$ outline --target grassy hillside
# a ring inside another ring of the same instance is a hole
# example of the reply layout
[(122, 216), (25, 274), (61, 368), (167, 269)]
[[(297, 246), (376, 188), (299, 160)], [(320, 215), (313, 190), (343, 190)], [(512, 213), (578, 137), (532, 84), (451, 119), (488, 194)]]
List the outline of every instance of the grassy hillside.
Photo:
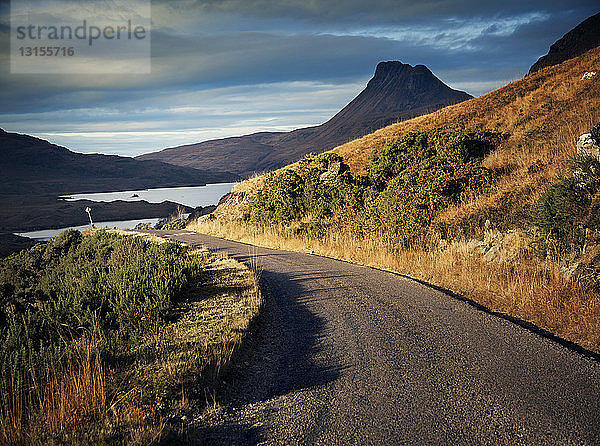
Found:
[(50, 242), (0, 260), (0, 444), (151, 444), (159, 441), (192, 441), (206, 411), (209, 394), (213, 397), (218, 376), (235, 351), (261, 304), (260, 296), (252, 272), (234, 261), (174, 244), (98, 231), (86, 237), (71, 229)]
[(585, 72), (597, 70), (600, 65), (600, 46), (578, 58), (572, 59), (560, 65), (546, 69), (485, 95), (457, 105), (446, 108), (435, 113), (384, 128), (374, 133), (336, 148), (335, 152), (342, 156), (353, 172), (365, 173), (373, 150), (380, 150), (395, 139), (411, 131), (478, 129), (488, 129), (506, 135), (506, 140), (484, 159), (483, 166), (500, 173), (494, 190), (452, 208), (440, 216), (440, 220), (462, 225), (469, 221), (483, 224), (486, 218), (499, 226), (505, 227), (519, 223), (519, 214), (527, 204), (531, 203), (557, 175), (563, 174), (569, 170), (569, 163), (575, 152), (575, 143), (580, 134), (586, 132), (596, 123), (600, 121), (600, 83), (598, 79), (582, 80), (582, 76)]
[[(600, 296), (597, 286), (600, 228), (594, 218), (600, 198), (595, 160), (575, 159), (575, 140), (600, 120), (600, 78), (582, 79), (584, 72), (600, 70), (600, 47), (577, 58), (543, 70), (486, 95), (381, 130), (341, 146), (323, 155), (309, 156), (295, 164), (271, 174), (254, 178), (239, 185), (210, 218), (200, 221), (197, 230), (251, 242), (315, 252), (399, 271), (457, 291), (495, 310), (519, 317), (592, 349), (600, 350)], [(589, 174), (583, 183), (573, 180), (577, 168)]]

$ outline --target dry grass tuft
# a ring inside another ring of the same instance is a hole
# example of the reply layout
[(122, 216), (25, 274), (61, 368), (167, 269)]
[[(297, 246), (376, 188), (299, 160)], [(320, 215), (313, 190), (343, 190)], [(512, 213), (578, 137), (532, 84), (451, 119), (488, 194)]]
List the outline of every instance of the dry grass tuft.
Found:
[[(106, 407), (106, 373), (99, 354), (98, 341), (86, 336), (74, 342), (68, 361), (67, 371), (57, 371), (54, 364), (46, 364), (46, 370), (42, 370), (32, 361), (28, 370), (34, 384), (33, 389), (23, 389), (15, 382), (15, 391), (0, 410), (0, 444), (21, 444), (54, 432), (73, 429), (91, 422), (104, 414)], [(34, 399), (37, 409), (33, 412), (30, 399)]]

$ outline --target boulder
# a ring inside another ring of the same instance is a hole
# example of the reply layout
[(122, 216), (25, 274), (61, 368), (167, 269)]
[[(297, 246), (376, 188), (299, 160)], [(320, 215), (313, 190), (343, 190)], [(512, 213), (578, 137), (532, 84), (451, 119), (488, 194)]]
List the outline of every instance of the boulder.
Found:
[(600, 159), (600, 143), (593, 137), (591, 133), (583, 133), (579, 138), (577, 142), (577, 155), (592, 155)]
[(339, 161), (330, 164), (327, 170), (320, 175), (319, 180), (324, 183), (331, 183), (335, 181), (344, 170), (344, 165)]

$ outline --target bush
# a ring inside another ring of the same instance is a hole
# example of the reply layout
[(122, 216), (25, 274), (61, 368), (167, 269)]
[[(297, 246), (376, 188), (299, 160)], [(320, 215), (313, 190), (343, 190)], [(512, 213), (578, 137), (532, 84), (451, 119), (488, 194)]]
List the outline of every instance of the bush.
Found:
[(159, 244), (132, 237), (124, 237), (100, 231), (83, 238), (79, 232), (70, 230), (64, 232), (44, 246), (38, 245), (30, 251), (23, 251), (0, 261), (0, 427), (10, 425), (26, 425), (45, 415), (43, 403), (51, 396), (40, 394), (45, 384), (56, 381), (62, 374), (73, 373), (73, 359), (85, 339), (94, 339), (93, 346), (97, 360), (117, 361), (125, 358), (143, 343), (148, 335), (162, 327), (180, 292), (200, 271), (200, 258), (187, 254), (186, 248), (171, 243)]
[[(331, 152), (307, 155), (299, 163), (299, 169), (270, 174), (262, 187), (255, 192), (250, 201), (250, 219), (261, 224), (277, 223), (286, 224), (296, 221), (310, 222), (299, 227), (302, 233), (322, 238), (328, 229), (358, 232), (376, 232), (393, 244), (405, 243), (423, 233), (438, 213), (449, 206), (489, 188), (493, 179), (491, 172), (481, 166), (481, 160), (495, 145), (501, 135), (485, 132), (430, 132), (410, 133), (391, 143), (379, 153), (374, 153), (371, 158), (367, 176), (353, 176), (340, 156)], [(327, 172), (335, 163), (341, 163), (332, 171)]]
[(305, 211), (303, 196), (304, 179), (299, 174), (292, 170), (286, 170), (280, 173), (272, 173), (267, 176), (264, 184), (251, 199), (251, 219), (257, 222), (268, 224), (278, 222), (290, 222), (302, 218)]
[(459, 165), (471, 162), (477, 164), (488, 153), (492, 150), (499, 139), (501, 135), (488, 131), (479, 132), (411, 132), (391, 143), (379, 153), (375, 152), (371, 156), (368, 175), (374, 186), (379, 190), (383, 190), (389, 180), (401, 174), (404, 170), (412, 168), (427, 168), (429, 164), (443, 160), (447, 163)]
[(155, 229), (151, 223), (138, 223), (135, 227), (134, 229), (137, 230), (150, 230)]
[(185, 229), (187, 224), (185, 220), (183, 219), (175, 219), (163, 225), (160, 229), (163, 230), (181, 230)]
[(372, 155), (369, 170), (369, 177), (375, 189), (380, 192), (376, 199), (371, 202), (366, 214), (371, 216), (370, 231), (375, 231), (379, 228), (387, 228), (385, 236), (391, 244), (404, 244), (426, 232), (436, 215), (448, 207), (483, 191), (490, 187), (493, 179), (492, 173), (481, 166), (481, 158), (492, 149), (496, 135), (489, 132), (463, 132), (439, 133), (410, 133), (389, 145), (381, 153)]
[(600, 162), (593, 156), (578, 156), (573, 162), (573, 175), (569, 177), (558, 178), (537, 201), (533, 210), (534, 222), (543, 231), (544, 239), (539, 241), (542, 255), (546, 255), (549, 251), (558, 254), (581, 250), (585, 245), (587, 232), (600, 230)]

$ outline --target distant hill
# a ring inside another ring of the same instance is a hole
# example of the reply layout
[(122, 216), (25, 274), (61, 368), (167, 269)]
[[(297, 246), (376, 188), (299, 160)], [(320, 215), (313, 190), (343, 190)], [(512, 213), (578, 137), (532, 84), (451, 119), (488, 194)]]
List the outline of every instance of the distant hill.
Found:
[(379, 63), (374, 76), (359, 95), (331, 119), (322, 125), (300, 129), (289, 132), (264, 132), (243, 136), (209, 141), (166, 149), (136, 157), (141, 160), (158, 160), (178, 165), (198, 168), (231, 171), (242, 176), (248, 176), (253, 173), (276, 169), (295, 161), (309, 152), (323, 152), (337, 146), (390, 124), (416, 117), (471, 98), (467, 93), (452, 89), (439, 80), (428, 68), (422, 65), (413, 66), (395, 61)]
[(580, 55), (600, 45), (600, 12), (590, 17), (578, 25), (553, 44), (551, 46), (548, 54), (540, 58), (530, 69), (528, 74), (531, 74), (544, 68), (556, 65), (562, 62)]
[[(99, 203), (82, 200), (69, 202), (57, 199), (58, 195), (80, 193), (142, 189), (149, 188), (202, 185), (208, 183), (236, 181), (239, 176), (229, 173), (202, 171), (187, 167), (176, 166), (156, 161), (141, 161), (126, 157), (76, 153), (32, 136), (6, 132), (0, 129), (0, 231), (24, 231), (82, 225), (87, 224), (88, 218), (84, 209), (89, 206), (95, 221), (129, 220), (139, 218), (165, 217), (175, 212), (179, 206), (174, 202), (150, 203), (144, 201)], [(0, 254), (10, 252), (17, 244), (18, 239), (4, 235), (0, 240)]]
[(174, 166), (157, 161), (142, 161), (131, 158), (111, 155), (85, 154), (76, 153), (38, 138), (15, 133), (8, 133), (0, 128), (0, 195), (40, 195), (55, 196), (62, 194), (126, 190), (156, 187), (169, 187), (191, 185), (203, 185), (207, 183), (235, 181), (238, 177), (230, 173), (202, 171), (187, 167)]

